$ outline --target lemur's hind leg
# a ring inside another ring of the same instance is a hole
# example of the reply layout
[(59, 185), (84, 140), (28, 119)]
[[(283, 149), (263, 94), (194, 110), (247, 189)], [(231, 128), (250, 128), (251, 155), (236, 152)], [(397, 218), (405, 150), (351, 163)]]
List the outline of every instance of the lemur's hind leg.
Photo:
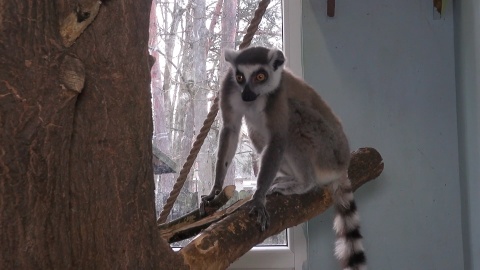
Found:
[(311, 189), (316, 185), (315, 176), (310, 155), (300, 147), (290, 145), (285, 153), (280, 172), (282, 175), (277, 177), (274, 181), (271, 187), (271, 193), (276, 192), (284, 195), (297, 194), (301, 194), (305, 193)]
[(305, 193), (308, 190), (312, 188), (312, 187), (311, 183), (300, 182), (296, 181), (294, 177), (286, 176), (281, 176), (283, 177), (278, 177), (276, 178), (274, 183), (271, 187), (269, 191), (269, 195), (271, 193), (279, 193), (284, 195), (299, 194)]

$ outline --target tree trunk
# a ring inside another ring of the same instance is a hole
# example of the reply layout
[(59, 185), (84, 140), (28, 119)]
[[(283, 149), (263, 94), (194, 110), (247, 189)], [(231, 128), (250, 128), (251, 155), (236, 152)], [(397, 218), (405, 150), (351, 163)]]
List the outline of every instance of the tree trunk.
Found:
[[(175, 115), (175, 120), (173, 124), (177, 126), (178, 133), (178, 137), (171, 142), (176, 145), (176, 151), (177, 155), (176, 163), (182, 165), (185, 163), (191, 148), (194, 138), (194, 121), (195, 117), (194, 102), (194, 56), (191, 49), (195, 42), (193, 32), (194, 26), (193, 22), (194, 18), (194, 13), (192, 5), (193, 0), (189, 0), (186, 9), (186, 16), (185, 29), (183, 35), (183, 50), (181, 54), (181, 66), (183, 79), (179, 91), (179, 97)], [(191, 170), (188, 175), (183, 188), (182, 193), (186, 196), (181, 196), (176, 200), (181, 203), (175, 204), (171, 214), (171, 218), (175, 218), (180, 215), (189, 211), (192, 209), (191, 195), (193, 186), (193, 170)]]
[(223, 0), (217, 0), (217, 2), (215, 6), (214, 12), (213, 12), (208, 31), (209, 33), (209, 37), (207, 43), (206, 52), (208, 52), (209, 48), (212, 46), (214, 38), (214, 29), (217, 23), (218, 19), (221, 14), (222, 7), (223, 3)]
[[(170, 61), (173, 59), (173, 51), (175, 47), (175, 43), (177, 38), (177, 33), (181, 19), (186, 9), (182, 8), (178, 2), (179, 1), (174, 1), (174, 6), (173, 10), (170, 15), (167, 8), (165, 6), (163, 16), (165, 24), (167, 22), (166, 18), (171, 15), (172, 21), (168, 28), (168, 35), (165, 40), (165, 57), (168, 61), (165, 61), (164, 71), (163, 90), (165, 94), (164, 97), (165, 110), (168, 116), (168, 125), (171, 129), (173, 127), (174, 117), (173, 119), (174, 114), (173, 113), (175, 101), (171, 100), (169, 94), (167, 94), (171, 89), (172, 73), (171, 71), (173, 62)], [(169, 132), (169, 142), (175, 141), (173, 136), (177, 132)]]
[(152, 120), (149, 82), (150, 63), (147, 49), (150, 1), (125, 0), (101, 2), (96, 0), (64, 1), (21, 1), (10, 0), (0, 3), (0, 125), (1, 129), (0, 158), (0, 269), (184, 269), (183, 260), (170, 249), (167, 243), (160, 238), (156, 227), (154, 206), (151, 139), (152, 133)]
[(169, 101), (165, 96), (165, 91), (163, 91), (163, 83), (159, 57), (160, 59), (160, 53), (156, 49), (160, 41), (158, 40), (159, 33), (157, 24), (156, 7), (156, 1), (152, 1), (152, 9), (150, 13), (149, 36), (149, 48), (152, 52), (152, 56), (155, 61), (151, 69), (151, 82), (152, 102), (154, 115), (153, 116), (153, 121), (154, 137), (152, 141), (153, 145), (165, 153), (170, 150), (170, 144), (168, 138), (167, 121), (164, 120), (168, 118), (165, 109), (170, 107), (170, 104), (167, 105), (165, 101)]
[[(231, 18), (236, 18), (237, 8), (237, 0), (224, 0), (223, 7), (221, 26), (221, 41), (220, 50), (221, 48), (220, 63), (219, 78), (223, 78), (226, 73), (229, 64), (224, 60), (223, 51), (226, 49), (234, 49), (235, 47), (236, 26), (235, 21)], [(231, 162), (224, 181), (224, 185), (235, 185), (235, 162)]]
[[(206, 27), (206, 7), (205, 0), (195, 0), (194, 2), (194, 40), (197, 41), (193, 43), (194, 63), (194, 80), (195, 84), (194, 88), (195, 94), (194, 98), (195, 114), (195, 132), (197, 136), (199, 134), (207, 115), (208, 103), (207, 99), (209, 92), (207, 81), (207, 72), (206, 68), (207, 60), (207, 55), (208, 31)], [(196, 162), (198, 170), (198, 186), (196, 191), (198, 191), (198, 201), (200, 201), (202, 195), (205, 195), (209, 193), (211, 189), (213, 180), (213, 153), (210, 153), (211, 144), (218, 143), (207, 136), (207, 137), (197, 156)]]

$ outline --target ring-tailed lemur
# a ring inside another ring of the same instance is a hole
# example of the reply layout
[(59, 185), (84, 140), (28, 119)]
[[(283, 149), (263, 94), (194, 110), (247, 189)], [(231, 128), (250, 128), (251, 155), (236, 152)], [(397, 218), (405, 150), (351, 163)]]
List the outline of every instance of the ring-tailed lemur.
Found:
[(334, 228), (337, 238), (335, 252), (344, 269), (366, 269), (366, 262), (359, 230), (359, 220), (351, 186), (347, 173), (350, 159), (350, 152), (348, 142), (340, 121), (321, 97), (305, 82), (284, 69), (285, 57), (281, 50), (253, 47), (240, 51), (229, 50), (225, 52), (225, 60), (230, 63), (231, 67), (223, 82), (220, 92), (220, 107), (223, 119), (223, 125), (220, 135), (215, 181), (212, 192), (201, 200), (206, 204), (221, 191), (227, 170), (236, 151), (243, 116), (248, 128), (249, 136), (256, 150), (262, 156), (257, 182), (257, 188), (251, 200), (253, 204), (250, 214), (257, 214), (262, 231), (269, 225), (269, 216), (265, 207), (267, 193), (278, 192), (285, 195), (292, 194), (302, 194), (315, 187), (329, 185), (332, 191), (336, 216), (334, 222)]

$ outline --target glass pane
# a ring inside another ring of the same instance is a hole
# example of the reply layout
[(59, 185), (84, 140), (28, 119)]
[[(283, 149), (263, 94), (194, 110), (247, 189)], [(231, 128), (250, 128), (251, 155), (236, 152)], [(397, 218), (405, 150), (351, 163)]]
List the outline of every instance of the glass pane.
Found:
[[(159, 215), (167, 198), (186, 159), (197, 134), (202, 126), (212, 102), (218, 91), (220, 82), (228, 67), (224, 62), (221, 53), (224, 48), (237, 48), (242, 40), (249, 22), (252, 18), (258, 4), (258, 0), (186, 0), (174, 1), (154, 0), (153, 11), (151, 17), (149, 46), (151, 55), (156, 58), (152, 71), (152, 99), (154, 132), (153, 136), (156, 207)], [(202, 195), (208, 194), (213, 184), (216, 153), (221, 119), (217, 117), (202, 147), (184, 187), (181, 192), (170, 215), (169, 220), (177, 218), (197, 208)], [(233, 202), (254, 193), (256, 182), (257, 156), (250, 143), (246, 128), (243, 126), (237, 152), (225, 180), (225, 185), (235, 184), (236, 192)], [(273, 0), (270, 4), (251, 45), (282, 48), (282, 10), (281, 0)], [(264, 245), (287, 245), (286, 232), (265, 240)], [(174, 245), (184, 245), (185, 241)]]

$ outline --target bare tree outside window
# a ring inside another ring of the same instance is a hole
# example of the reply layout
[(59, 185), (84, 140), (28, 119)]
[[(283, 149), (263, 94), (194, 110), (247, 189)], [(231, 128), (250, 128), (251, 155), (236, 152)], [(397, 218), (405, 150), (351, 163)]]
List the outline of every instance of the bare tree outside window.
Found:
[[(222, 57), (223, 50), (227, 48), (237, 48), (245, 34), (246, 29), (258, 5), (258, 0), (154, 0), (150, 21), (150, 35), (149, 46), (151, 54), (155, 57), (155, 63), (152, 69), (152, 79), (151, 83), (154, 130), (153, 136), (156, 207), (158, 216), (175, 182), (178, 174), (205, 119), (209, 108), (218, 91), (220, 82), (228, 67)], [(221, 118), (217, 117), (199, 153), (195, 163), (168, 219), (174, 219), (197, 208), (202, 195), (208, 194), (213, 184), (219, 130), (222, 124)], [(257, 157), (248, 137), (246, 128), (243, 126), (236, 154), (225, 180), (225, 185), (236, 184), (236, 193), (232, 201), (248, 196), (255, 190), (257, 166)], [(270, 4), (251, 45), (282, 48), (282, 0), (273, 0)], [(287, 245), (286, 232), (265, 240), (264, 245)], [(185, 244), (179, 241), (175, 246)]]

